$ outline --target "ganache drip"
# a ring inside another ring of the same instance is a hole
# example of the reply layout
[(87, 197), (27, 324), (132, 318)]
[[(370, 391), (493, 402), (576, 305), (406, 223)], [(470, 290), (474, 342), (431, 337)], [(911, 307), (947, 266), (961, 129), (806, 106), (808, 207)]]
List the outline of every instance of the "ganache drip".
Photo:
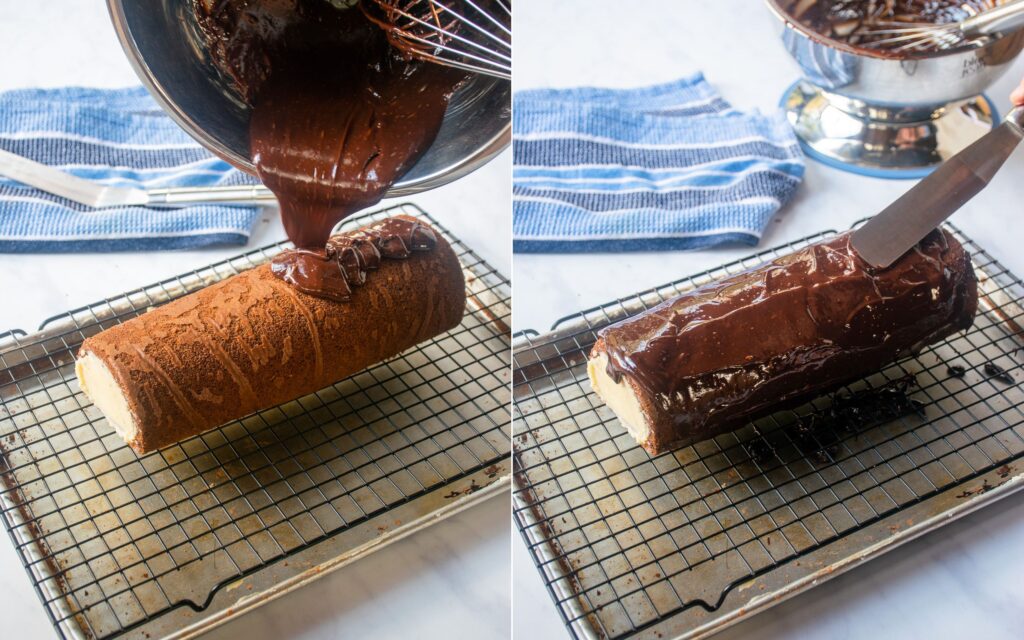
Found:
[(378, 269), (383, 259), (400, 260), (409, 258), (413, 253), (434, 250), (438, 241), (432, 229), (411, 218), (396, 217), (388, 219), (353, 232), (331, 236), (324, 250), (296, 249), (282, 252), (271, 261), (271, 270), (274, 275), (302, 292), (314, 296), (344, 302), (351, 300), (354, 287), (364, 286), (369, 271)]

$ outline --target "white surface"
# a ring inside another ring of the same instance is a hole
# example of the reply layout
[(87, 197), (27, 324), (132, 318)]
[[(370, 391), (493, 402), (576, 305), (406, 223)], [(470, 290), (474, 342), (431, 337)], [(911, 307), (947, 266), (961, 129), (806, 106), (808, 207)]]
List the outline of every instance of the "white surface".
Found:
[[(345, 637), (405, 638), (416, 637), (503, 637), (508, 635), (510, 574), (509, 561), (508, 493), (393, 545), (214, 632), (211, 637), (249, 639), (299, 637), (309, 640)], [(107, 18), (105, 3), (98, 0), (48, 0), (44, 2), (0, 1), (0, 90), (19, 87), (75, 85), (118, 86), (137, 84)], [(240, 253), (244, 249), (234, 248), (182, 252), (0, 256), (0, 333), (13, 327), (33, 331), (46, 317)], [(461, 181), (412, 199), (442, 222), (502, 273), (510, 273), (510, 253), (508, 211), (509, 153)], [(6, 535), (0, 534), (0, 618), (3, 622), (1, 637), (27, 639), (54, 637), (52, 629)], [(285, 237), (275, 211), (266, 211), (247, 247), (256, 247)]]
[[(758, 0), (634, 0), (627, 5), (614, 0), (518, 0), (516, 7), (515, 88), (580, 85), (635, 86), (674, 79), (700, 69), (728, 100), (740, 109), (772, 109), (798, 73), (778, 42), (775, 22)], [(1020, 638), (1024, 618), (1020, 604), (1024, 599), (1024, 557), (1019, 552), (1024, 533), (1024, 496), (1016, 496), (753, 618), (720, 637), (797, 638)], [(749, 254), (748, 247), (688, 253), (658, 253), (514, 256), (514, 326), (545, 331), (558, 317)], [(796, 200), (778, 214), (767, 230), (760, 247), (769, 247), (829, 228), (840, 229), (883, 208), (912, 183), (859, 177), (809, 162), (806, 178)], [(955, 215), (953, 221), (1017, 274), (1024, 273), (1024, 233), (1018, 220), (1023, 191), (1024, 150), (1019, 150), (988, 190)], [(520, 538), (513, 545), (514, 630), (518, 638), (546, 638), (564, 635), (563, 627)], [(992, 88), (990, 95), (1002, 105), (1024, 69), (1019, 61), (1014, 71)]]

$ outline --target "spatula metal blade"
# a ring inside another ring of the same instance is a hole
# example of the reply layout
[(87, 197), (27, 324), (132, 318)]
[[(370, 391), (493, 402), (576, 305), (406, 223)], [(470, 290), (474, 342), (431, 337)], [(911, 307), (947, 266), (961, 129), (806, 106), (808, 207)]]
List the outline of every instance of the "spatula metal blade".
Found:
[(948, 160), (906, 193), (855, 231), (851, 239), (853, 247), (866, 262), (880, 268), (885, 268), (891, 265), (985, 187), (1024, 137), (1024, 130), (1008, 120)]

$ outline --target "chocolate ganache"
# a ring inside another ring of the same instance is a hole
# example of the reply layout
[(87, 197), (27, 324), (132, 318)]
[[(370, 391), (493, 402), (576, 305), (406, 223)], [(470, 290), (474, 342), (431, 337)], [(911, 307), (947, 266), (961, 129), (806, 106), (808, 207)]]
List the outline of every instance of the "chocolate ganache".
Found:
[[(300, 250), (278, 256), (276, 274), (302, 280), (305, 292), (343, 300), (335, 273), (314, 273), (331, 262), (339, 247), (325, 247), (331, 229), (349, 214), (378, 202), (390, 186), (410, 169), (432, 143), (440, 127), (451, 95), (468, 76), (465, 72), (409, 58), (390, 44), (386, 33), (371, 22), (358, 7), (339, 8), (326, 0), (196, 0), (197, 12), (215, 64), (230, 76), (252, 108), (250, 127), (251, 154), (260, 179), (277, 195), (286, 232)], [(317, 293), (316, 282), (329, 288)]]
[(352, 232), (331, 236), (324, 250), (299, 249), (281, 253), (272, 260), (271, 269), (275, 275), (305, 293), (342, 302), (350, 300), (353, 288), (365, 284), (368, 272), (378, 269), (382, 259), (406, 259), (415, 251), (428, 251), (435, 248), (438, 240), (431, 229), (411, 218), (395, 216)]
[(590, 363), (604, 363), (604, 372), (616, 386), (627, 382), (645, 417), (636, 432), (644, 434), (647, 450), (659, 452), (682, 443), (708, 438), (770, 412), (823, 393), (882, 367), (898, 357), (972, 325), (977, 303), (976, 281), (968, 254), (953, 236), (936, 230), (892, 266), (881, 271), (864, 262), (851, 247), (849, 233), (810, 246), (754, 269), (692, 291), (600, 331)]
[(868, 48), (873, 51), (910, 56), (914, 54), (936, 50), (933, 44), (927, 44), (914, 51), (897, 51), (906, 44), (902, 41), (879, 43), (894, 36), (890, 33), (871, 33), (896, 28), (960, 22), (975, 13), (991, 8), (993, 0), (781, 0), (779, 4), (797, 21), (825, 37), (854, 46)]

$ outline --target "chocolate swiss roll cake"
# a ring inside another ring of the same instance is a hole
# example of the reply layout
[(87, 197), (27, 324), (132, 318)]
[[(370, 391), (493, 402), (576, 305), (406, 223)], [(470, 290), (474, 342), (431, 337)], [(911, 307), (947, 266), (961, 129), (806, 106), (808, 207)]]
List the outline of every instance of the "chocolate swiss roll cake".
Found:
[(324, 251), (285, 251), (268, 264), (238, 274), (88, 338), (81, 347), (75, 367), (81, 388), (129, 445), (141, 454), (255, 412), (308, 394), (459, 325), (465, 308), (465, 285), (459, 261), (449, 244), (426, 224), (403, 215), (332, 237)]
[(715, 436), (779, 409), (805, 401), (879, 369), (899, 357), (971, 326), (977, 306), (977, 283), (968, 254), (951, 234), (937, 229), (891, 267), (880, 271), (861, 260), (851, 246), (849, 232), (810, 246), (756, 268), (694, 290), (602, 330), (588, 360), (588, 372), (594, 391), (613, 410), (629, 433), (652, 455)]

